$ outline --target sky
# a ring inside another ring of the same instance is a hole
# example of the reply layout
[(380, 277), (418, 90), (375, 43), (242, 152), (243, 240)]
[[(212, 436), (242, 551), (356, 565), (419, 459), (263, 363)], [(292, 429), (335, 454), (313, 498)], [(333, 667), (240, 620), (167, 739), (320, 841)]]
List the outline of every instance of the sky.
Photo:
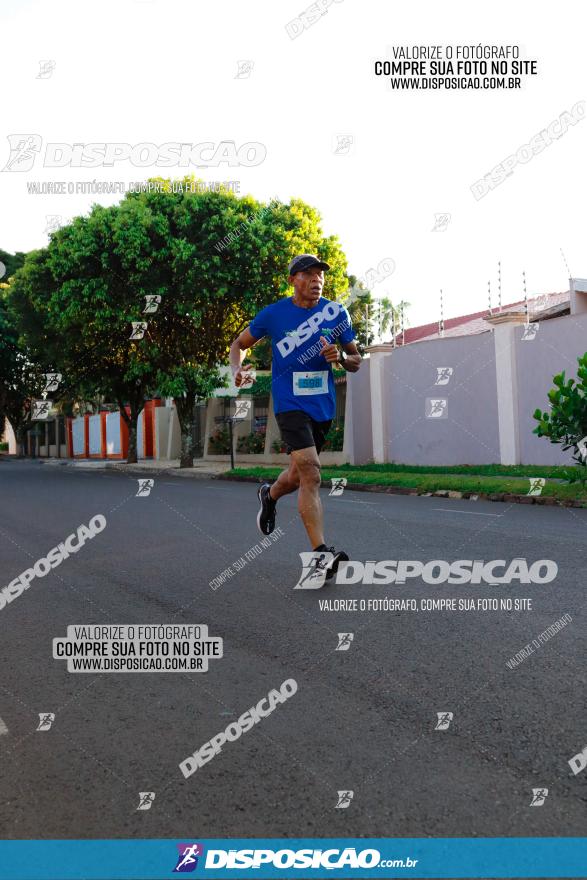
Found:
[[(240, 180), (240, 190), (261, 199), (300, 197), (320, 210), (325, 234), (338, 235), (353, 274), (363, 277), (385, 259), (395, 270), (373, 288), (374, 295), (409, 301), (408, 322), (412, 326), (439, 318), (439, 290), (443, 290), (445, 318), (487, 308), (489, 281), (496, 305), (500, 261), (503, 303), (521, 299), (525, 271), (528, 296), (568, 289), (568, 276), (587, 277), (587, 248), (585, 230), (587, 120), (579, 116), (538, 153), (517, 152), (537, 134), (587, 98), (583, 39), (584, 5), (573, 0), (557, 6), (497, 0), (489, 8), (466, 2), (377, 2), (373, 0), (324, 0), (325, 12), (310, 24), (285, 27), (305, 10), (304, 0), (199, 3), (182, 0), (107, 0), (98, 4), (54, 0), (50, 3), (3, 1), (1, 11), (3, 97), (0, 129), (0, 169), (10, 160), (9, 134), (37, 134), (44, 144), (207, 142), (260, 143), (267, 149), (264, 161), (255, 166), (190, 169), (206, 180)], [(40, 152), (29, 171), (0, 171), (0, 249), (26, 251), (47, 244), (47, 216), (70, 217), (88, 212), (92, 203), (113, 204), (122, 197), (115, 194), (30, 194), (26, 185), (35, 181), (133, 181), (159, 174), (175, 176), (176, 168), (139, 168), (124, 160), (109, 168), (43, 168)], [(520, 90), (392, 90), (387, 76), (374, 76), (374, 61), (393, 58), (393, 47), (478, 45), (519, 46), (520, 59), (537, 61), (537, 75), (522, 77)], [(521, 157), (501, 183), (476, 200), (471, 187), (504, 160), (516, 154)], [(238, 61), (249, 61), (249, 75), (238, 75)], [(51, 61), (40, 78), (40, 61)]]

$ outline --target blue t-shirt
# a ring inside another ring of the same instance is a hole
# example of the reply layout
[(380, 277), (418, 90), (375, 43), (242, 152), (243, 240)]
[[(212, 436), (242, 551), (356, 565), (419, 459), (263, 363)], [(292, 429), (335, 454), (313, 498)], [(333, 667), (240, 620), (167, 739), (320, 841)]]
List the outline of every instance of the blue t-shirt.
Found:
[(250, 332), (256, 340), (269, 335), (272, 342), (272, 387), (274, 411), (278, 413), (293, 410), (302, 410), (318, 422), (333, 419), (335, 412), (335, 390), (331, 366), (320, 353), (322, 346), (320, 335), (330, 342), (339, 341), (344, 344), (352, 341), (355, 337), (348, 311), (340, 304), (321, 297), (317, 305), (309, 309), (295, 305), (291, 297), (268, 305), (254, 318), (249, 327)]

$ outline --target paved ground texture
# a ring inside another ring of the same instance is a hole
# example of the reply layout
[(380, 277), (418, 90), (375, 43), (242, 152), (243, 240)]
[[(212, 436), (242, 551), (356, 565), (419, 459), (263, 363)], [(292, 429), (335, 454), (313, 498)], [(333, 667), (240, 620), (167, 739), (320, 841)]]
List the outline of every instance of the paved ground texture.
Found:
[[(0, 610), (3, 665), (0, 681), (0, 818), (4, 838), (18, 838), (454, 836), (583, 836), (585, 829), (587, 770), (573, 774), (568, 762), (587, 745), (585, 658), (585, 574), (587, 511), (344, 492), (339, 498), (322, 491), (329, 538), (356, 560), (552, 559), (559, 567), (553, 583), (503, 586), (438, 584), (334, 585), (318, 590), (293, 590), (301, 571), (299, 552), (308, 550), (293, 496), (278, 503), (278, 523), (284, 534), (258, 555), (244, 556), (258, 542), (256, 486), (210, 480), (178, 480), (157, 474), (150, 495), (137, 497), (138, 475), (4, 460), (0, 464), (0, 586), (4, 586), (98, 513), (107, 518), (105, 530)], [(224, 657), (210, 661), (209, 672), (69, 673), (64, 660), (52, 659), (52, 639), (65, 636), (69, 624), (207, 624), (210, 635), (223, 638)], [(531, 610), (407, 611), (327, 611), (325, 599), (470, 598), (531, 599)], [(288, 678), (296, 680), (297, 692), (186, 779), (178, 765)], [(565, 613), (573, 620), (513, 669), (505, 663)], [(139, 792), (155, 792), (151, 808), (138, 810)], [(530, 806), (535, 788), (549, 790), (542, 806)], [(355, 635), (347, 650), (336, 650), (340, 632)], [(54, 713), (50, 730), (36, 730), (42, 713)], [(337, 809), (338, 791), (354, 792), (349, 806)], [(438, 713), (453, 713), (448, 728), (437, 730)], [(230, 566), (233, 571), (215, 591), (209, 584)]]

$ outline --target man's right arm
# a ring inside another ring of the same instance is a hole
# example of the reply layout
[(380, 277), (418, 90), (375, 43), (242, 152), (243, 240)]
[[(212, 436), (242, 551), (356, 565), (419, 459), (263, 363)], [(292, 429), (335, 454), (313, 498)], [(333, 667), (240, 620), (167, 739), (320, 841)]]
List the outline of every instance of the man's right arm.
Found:
[(241, 363), (246, 352), (259, 340), (253, 336), (247, 327), (233, 342), (230, 348), (229, 360), (236, 387), (240, 387), (243, 383), (245, 375), (251, 368), (250, 366), (242, 368)]

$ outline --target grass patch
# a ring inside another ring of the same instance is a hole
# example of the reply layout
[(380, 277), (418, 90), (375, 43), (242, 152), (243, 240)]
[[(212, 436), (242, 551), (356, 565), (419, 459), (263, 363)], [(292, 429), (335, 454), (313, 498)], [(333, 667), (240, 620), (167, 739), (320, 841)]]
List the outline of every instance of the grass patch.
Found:
[[(413, 472), (375, 471), (362, 468), (338, 466), (322, 468), (322, 478), (327, 481), (334, 477), (345, 476), (349, 483), (373, 486), (411, 488), (416, 489), (421, 493), (443, 490), (451, 490), (476, 494), (489, 494), (500, 493), (526, 495), (529, 489), (529, 478), (514, 477), (510, 478), (491, 475), (486, 476), (474, 474), (450, 473), (445, 470), (439, 473), (433, 472)], [(555, 498), (559, 500), (576, 500), (587, 501), (587, 488), (558, 482), (547, 482), (542, 491), (542, 496)], [(278, 467), (255, 467), (239, 468), (229, 471), (228, 475), (259, 477), (270, 479), (276, 478), (283, 469)]]
[(328, 469), (339, 471), (353, 471), (383, 473), (450, 474), (475, 475), (486, 476), (531, 477), (542, 477), (554, 479), (563, 479), (568, 466), (514, 465), (510, 466), (497, 464), (481, 465), (429, 466), (406, 465), (390, 463), (378, 464), (374, 463), (355, 466), (345, 465), (338, 465)]

